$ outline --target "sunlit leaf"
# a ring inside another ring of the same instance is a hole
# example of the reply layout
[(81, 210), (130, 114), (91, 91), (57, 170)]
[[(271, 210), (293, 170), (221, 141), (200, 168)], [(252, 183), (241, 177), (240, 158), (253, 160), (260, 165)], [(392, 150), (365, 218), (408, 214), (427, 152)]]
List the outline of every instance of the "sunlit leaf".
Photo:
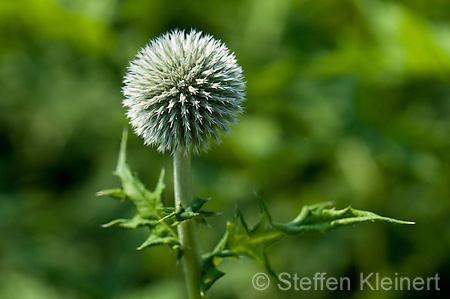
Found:
[(182, 222), (188, 220), (193, 219), (204, 223), (206, 217), (215, 215), (216, 213), (208, 211), (201, 211), (202, 206), (208, 201), (200, 198), (195, 198), (189, 207), (185, 209), (180, 205), (171, 213), (160, 220), (162, 221), (168, 219), (175, 221), (173, 225), (177, 225)]
[(116, 198), (129, 200), (136, 208), (136, 215), (131, 219), (117, 219), (103, 225), (103, 227), (117, 227), (127, 229), (133, 229), (144, 226), (151, 228), (149, 238), (137, 249), (142, 249), (150, 246), (167, 244), (174, 249), (179, 249), (179, 242), (176, 230), (172, 227), (173, 223), (167, 223), (166, 220), (173, 221), (167, 217), (162, 197), (165, 188), (164, 179), (164, 170), (162, 170), (157, 184), (153, 192), (149, 191), (144, 185), (131, 171), (126, 161), (126, 148), (127, 134), (124, 132), (118, 161), (115, 173), (120, 179), (122, 183), (122, 189), (109, 189), (98, 192), (97, 196), (103, 196), (107, 195)]
[(274, 227), (288, 234), (294, 234), (306, 231), (315, 231), (324, 232), (340, 226), (353, 224), (363, 222), (373, 222), (377, 221), (401, 224), (415, 224), (413, 222), (397, 220), (392, 218), (380, 216), (374, 213), (366, 211), (358, 210), (349, 207), (339, 210), (330, 207), (332, 203), (327, 202), (309, 206), (304, 206), (298, 216), (292, 221), (286, 224), (273, 224)]
[(271, 217), (264, 203), (260, 201), (260, 220), (255, 226), (249, 229), (243, 217), (242, 213), (238, 210), (233, 221), (227, 223), (227, 229), (224, 235), (212, 252), (203, 256), (203, 262), (202, 287), (205, 290), (209, 289), (214, 282), (225, 274), (216, 267), (223, 258), (235, 258), (239, 256), (246, 256), (251, 258), (260, 264), (266, 267), (267, 271), (276, 277), (275, 273), (271, 268), (266, 252), (266, 247), (276, 241), (289, 234), (297, 234), (309, 231), (313, 231), (324, 232), (340, 226), (349, 225), (368, 221), (373, 222), (377, 221), (401, 224), (413, 224), (415, 222), (403, 221), (377, 215), (371, 212), (358, 210), (348, 207), (344, 209), (337, 210), (333, 207), (331, 202), (320, 203), (314, 205), (304, 206), (296, 218), (292, 221), (286, 224), (272, 223)]
[(106, 189), (96, 193), (97, 196), (109, 196), (113, 198), (121, 199), (125, 199), (126, 198), (126, 194), (124, 193), (122, 189)]

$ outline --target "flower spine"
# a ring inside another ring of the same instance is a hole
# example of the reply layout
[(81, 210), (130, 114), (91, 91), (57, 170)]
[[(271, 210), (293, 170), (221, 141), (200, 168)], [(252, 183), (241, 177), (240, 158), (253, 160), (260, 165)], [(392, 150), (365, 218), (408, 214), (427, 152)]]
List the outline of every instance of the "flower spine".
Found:
[(173, 152), (178, 151), (197, 154), (209, 149), (211, 141), (220, 142), (221, 135), (229, 133), (229, 125), (237, 122), (237, 118), (243, 111), (242, 104), (245, 100), (245, 83), (243, 79), (242, 69), (237, 63), (236, 57), (222, 42), (192, 29), (189, 33), (180, 30), (176, 30), (165, 34), (153, 40), (139, 51), (135, 59), (131, 61), (124, 79), (123, 93), (125, 97), (122, 104), (128, 108), (127, 115), (136, 134), (143, 137), (146, 144), (154, 146), (161, 152)]

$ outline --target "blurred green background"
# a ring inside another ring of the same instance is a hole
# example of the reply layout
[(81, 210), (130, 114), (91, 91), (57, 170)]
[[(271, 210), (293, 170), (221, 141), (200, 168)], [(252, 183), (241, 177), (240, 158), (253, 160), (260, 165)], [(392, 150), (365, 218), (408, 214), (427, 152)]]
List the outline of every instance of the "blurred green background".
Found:
[[(184, 298), (184, 285), (175, 254), (166, 248), (152, 248), (140, 252), (135, 249), (147, 236), (147, 230), (126, 231), (100, 228), (101, 224), (116, 218), (133, 216), (132, 205), (94, 196), (97, 190), (119, 187), (119, 180), (113, 176), (122, 130), (128, 124), (121, 103), (121, 82), (129, 61), (149, 40), (171, 29), (197, 29), (210, 33), (227, 44), (243, 67), (248, 87), (246, 112), (223, 143), (193, 160), (193, 178), (195, 195), (205, 198), (212, 197), (206, 208), (225, 212), (200, 228), (203, 251), (210, 251), (224, 231), (226, 220), (231, 219), (236, 205), (242, 210), (250, 226), (258, 217), (258, 197), (265, 201), (276, 222), (288, 222), (296, 216), (302, 205), (333, 200), (339, 209), (348, 205), (387, 216), (418, 222), (414, 227), (376, 223), (343, 228), (324, 234), (308, 234), (286, 238), (268, 248), (272, 265), (277, 271), (311, 277), (317, 272), (326, 272), (328, 277), (350, 277), (353, 286), (351, 291), (280, 291), (273, 285), (265, 291), (255, 291), (251, 284), (252, 275), (265, 269), (247, 258), (225, 262), (218, 267), (228, 273), (210, 289), (210, 298), (449, 298), (447, 286), (450, 280), (450, 2), (446, 0), (383, 1), (379, 0), (227, 0), (183, 1), (131, 0), (1, 0), (0, 9), (0, 299), (103, 298)], [(166, 202), (172, 203), (171, 158), (145, 146), (140, 138), (130, 135), (128, 144), (129, 162), (149, 188), (153, 188), (162, 166), (168, 171)], [(372, 272), (385, 276), (429, 277), (439, 273), (441, 292), (385, 291), (358, 290), (359, 274)]]

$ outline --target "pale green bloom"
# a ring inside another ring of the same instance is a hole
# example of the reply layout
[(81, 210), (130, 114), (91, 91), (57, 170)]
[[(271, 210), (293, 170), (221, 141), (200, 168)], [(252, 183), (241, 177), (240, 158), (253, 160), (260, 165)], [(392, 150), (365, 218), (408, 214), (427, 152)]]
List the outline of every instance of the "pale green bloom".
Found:
[(242, 104), (245, 100), (245, 84), (243, 80), (242, 69), (237, 63), (235, 56), (222, 42), (192, 29), (189, 33), (180, 30), (176, 30), (165, 34), (153, 40), (141, 50), (130, 64), (124, 82), (123, 92), (126, 97), (123, 101), (123, 105), (128, 108), (127, 115), (136, 134), (142, 136), (147, 144), (155, 146), (162, 152), (168, 151), (172, 152), (178, 151), (199, 153), (208, 149), (211, 141), (219, 142), (222, 133), (229, 133), (229, 124), (237, 122), (237, 118), (243, 111)]

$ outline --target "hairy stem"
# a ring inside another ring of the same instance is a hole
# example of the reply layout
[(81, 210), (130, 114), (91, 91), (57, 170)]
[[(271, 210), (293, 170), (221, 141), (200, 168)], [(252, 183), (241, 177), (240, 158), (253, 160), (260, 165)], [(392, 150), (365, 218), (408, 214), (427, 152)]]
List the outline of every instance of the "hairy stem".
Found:
[[(184, 268), (186, 282), (190, 299), (204, 298), (200, 291), (201, 279), (201, 272), (200, 261), (194, 224), (192, 220), (187, 220), (178, 225), (178, 232), (182, 253), (182, 257)], [(175, 206), (181, 205), (186, 208), (189, 206), (192, 200), (191, 182), (190, 175), (190, 155), (177, 150), (174, 154), (174, 182)]]

